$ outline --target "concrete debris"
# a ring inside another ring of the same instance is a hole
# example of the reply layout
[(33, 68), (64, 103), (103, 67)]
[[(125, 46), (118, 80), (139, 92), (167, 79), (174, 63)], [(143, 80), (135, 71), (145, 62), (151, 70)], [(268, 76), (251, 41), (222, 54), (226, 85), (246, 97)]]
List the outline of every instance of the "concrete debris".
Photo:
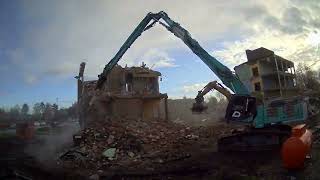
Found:
[(86, 157), (87, 154), (82, 152), (78, 150), (68, 150), (67, 152), (63, 153), (60, 157), (60, 159), (65, 160), (73, 160), (84, 159), (82, 158)]
[[(160, 120), (145, 121), (132, 119), (119, 119), (115, 120), (111, 120), (101, 125), (101, 121), (94, 126), (83, 130), (76, 136), (81, 136), (81, 142), (75, 148), (85, 154), (85, 163), (74, 160), (74, 165), (66, 164), (65, 168), (80, 167), (88, 168), (97, 172), (97, 170), (105, 170), (109, 168), (118, 166), (125, 167), (152, 167), (153, 163), (160, 164), (185, 159), (191, 157), (190, 153), (186, 151), (186, 147), (191, 147), (198, 142), (205, 142), (204, 139), (208, 140), (212, 138), (207, 136), (204, 132), (200, 135), (200, 129), (196, 129), (173, 123), (168, 121)], [(68, 161), (65, 158), (61, 158), (62, 162)]]
[(110, 135), (107, 141), (108, 144), (112, 144), (114, 141), (114, 136), (112, 135)]
[(188, 139), (195, 139), (195, 140), (199, 138), (199, 136), (192, 134), (190, 134), (185, 137)]
[(312, 130), (313, 138), (313, 144), (320, 144), (320, 126), (319, 125), (312, 128), (313, 132)]
[(136, 155), (132, 152), (128, 152), (128, 154), (130, 157), (134, 157)]
[(115, 148), (110, 148), (106, 150), (102, 153), (103, 156), (108, 158), (109, 160), (113, 160), (115, 156), (116, 152), (117, 149)]
[(97, 174), (94, 174), (90, 176), (89, 179), (92, 180), (99, 180), (100, 178), (101, 177)]

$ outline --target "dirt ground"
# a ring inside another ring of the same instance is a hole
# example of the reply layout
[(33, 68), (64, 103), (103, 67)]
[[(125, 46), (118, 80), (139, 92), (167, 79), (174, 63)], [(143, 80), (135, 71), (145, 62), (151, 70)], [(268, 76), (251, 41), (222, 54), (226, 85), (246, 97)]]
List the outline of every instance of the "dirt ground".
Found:
[[(169, 162), (162, 164), (160, 163), (152, 168), (137, 169), (132, 166), (129, 170), (127, 167), (114, 169), (115, 170), (109, 169), (109, 171), (98, 172), (100, 179), (290, 179), (290, 177), (298, 176), (295, 174), (291, 174), (281, 167), (281, 162), (277, 152), (251, 153), (221, 153), (217, 152), (215, 146), (205, 147), (207, 148), (194, 147), (187, 150), (191, 155), (190, 157), (182, 160)], [(13, 172), (26, 177), (32, 177), (32, 179), (89, 179), (94, 177), (95, 173), (89, 170), (85, 171), (81, 170), (70, 171), (58, 168), (48, 167), (27, 156), (23, 157), (19, 156), (16, 160), (12, 160), (9, 166)]]
[[(165, 161), (157, 161), (157, 157), (152, 161), (145, 161), (135, 164), (131, 162), (129, 166), (119, 165), (114, 164), (104, 169), (86, 169), (82, 168), (68, 169), (56, 163), (59, 156), (58, 154), (49, 161), (41, 161), (24, 150), (30, 146), (39, 147), (47, 143), (42, 140), (27, 142), (22, 142), (14, 139), (0, 140), (0, 179), (191, 179), (268, 179), (319, 179), (320, 156), (318, 143), (314, 143), (312, 151), (312, 158), (307, 160), (305, 164), (305, 168), (294, 171), (289, 171), (283, 168), (282, 165), (279, 150), (262, 152), (248, 152), (244, 153), (218, 152), (215, 138), (203, 138), (200, 140), (192, 141), (195, 143), (187, 144), (175, 154), (181, 154), (180, 158), (172, 159)], [(319, 133), (315, 133), (316, 140)], [(317, 126), (317, 122), (313, 127)], [(317, 129), (313, 128), (314, 132)]]

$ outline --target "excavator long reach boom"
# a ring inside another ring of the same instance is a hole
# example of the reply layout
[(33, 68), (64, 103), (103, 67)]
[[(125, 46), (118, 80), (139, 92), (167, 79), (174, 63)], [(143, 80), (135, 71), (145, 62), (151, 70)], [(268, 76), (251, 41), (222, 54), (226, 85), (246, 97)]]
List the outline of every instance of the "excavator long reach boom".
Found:
[(215, 73), (226, 86), (232, 90), (235, 94), (239, 94), (248, 95), (249, 93), (247, 89), (234, 73), (227, 67), (220, 63), (217, 59), (213, 57), (205, 50), (204, 50), (196, 40), (192, 38), (188, 31), (167, 16), (169, 15), (162, 11), (158, 13), (148, 13), (146, 17), (142, 20), (125, 42), (117, 53), (105, 67), (103, 71), (99, 76), (98, 82), (96, 88), (101, 88), (108, 75), (112, 69), (119, 61), (124, 54), (130, 47), (139, 36), (146, 30), (150, 29), (157, 22), (165, 27), (168, 31), (172, 32), (175, 36), (181, 39), (192, 51), (194, 53)]
[[(165, 12), (162, 11), (158, 13), (148, 13), (146, 17), (141, 21), (121, 47), (114, 57), (108, 63), (99, 77), (96, 87), (98, 89), (102, 88), (104, 83), (107, 79), (108, 75), (115, 65), (117, 64), (124, 54), (141, 34), (152, 27), (157, 23), (159, 23), (181, 40), (211, 69), (222, 82), (225, 87), (216, 82), (210, 83), (203, 89), (199, 92), (198, 100), (196, 97), (196, 102), (203, 103), (203, 96), (213, 88), (225, 95), (229, 101), (224, 118), (228, 122), (234, 122), (248, 124), (248, 128), (242, 131), (226, 137), (218, 139), (218, 150), (229, 151), (237, 150), (244, 151), (251, 151), (271, 149), (274, 147), (278, 147), (291, 135), (291, 128), (287, 123), (303, 121), (307, 118), (307, 105), (305, 100), (298, 97), (294, 99), (279, 99), (270, 101), (266, 101), (262, 103), (257, 103), (257, 98), (250, 95), (249, 91), (236, 75), (231, 70), (209, 54), (196, 40), (192, 38), (188, 31), (181, 26), (176, 22), (169, 18)], [(228, 89), (232, 91), (230, 93)]]

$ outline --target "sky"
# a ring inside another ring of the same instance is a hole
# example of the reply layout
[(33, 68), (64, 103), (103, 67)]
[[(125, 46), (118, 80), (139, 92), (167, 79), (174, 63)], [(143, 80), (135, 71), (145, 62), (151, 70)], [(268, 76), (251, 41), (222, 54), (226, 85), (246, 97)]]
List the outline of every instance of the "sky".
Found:
[[(246, 61), (245, 50), (263, 47), (273, 50), (276, 54), (293, 61), (297, 64), (302, 62), (311, 65), (319, 59), (318, 46), (320, 39), (320, 3), (316, 0), (245, 0), (241, 1), (235, 0), (164, 0), (160, 1), (154, 0), (121, 0), (115, 1), (107, 0), (103, 1), (71, 0), (66, 1), (34, 0), (25, 1), (11, 0), (0, 0), (0, 107), (6, 107), (24, 103), (32, 104), (41, 101), (57, 103), (61, 106), (67, 106), (76, 101), (76, 76), (81, 62), (86, 62), (85, 79), (89, 80), (96, 79), (110, 59), (114, 56), (126, 39), (148, 12), (154, 12), (165, 11), (174, 20), (182, 25), (209, 53), (231, 69), (235, 66)], [(158, 24), (153, 28), (143, 33), (141, 37), (136, 41), (119, 62), (120, 65), (139, 66), (143, 62), (153, 69), (162, 72), (162, 80), (160, 84), (161, 92), (167, 93), (170, 98), (192, 97), (209, 81), (218, 80), (212, 71), (177, 38)], [(320, 66), (320, 62), (311, 67), (317, 70)]]

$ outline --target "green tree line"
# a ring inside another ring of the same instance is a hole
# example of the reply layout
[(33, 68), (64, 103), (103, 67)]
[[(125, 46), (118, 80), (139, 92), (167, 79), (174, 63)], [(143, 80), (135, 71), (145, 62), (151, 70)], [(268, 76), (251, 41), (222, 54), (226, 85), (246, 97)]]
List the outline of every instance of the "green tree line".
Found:
[(8, 121), (12, 120), (17, 121), (31, 120), (38, 121), (44, 121), (49, 122), (62, 121), (69, 118), (77, 118), (77, 114), (76, 103), (66, 108), (59, 108), (58, 104), (53, 103), (53, 104), (49, 103), (40, 102), (36, 103), (31, 107), (27, 104), (25, 103), (21, 105), (18, 104), (14, 106), (7, 109), (4, 108), (0, 108), (0, 121)]

